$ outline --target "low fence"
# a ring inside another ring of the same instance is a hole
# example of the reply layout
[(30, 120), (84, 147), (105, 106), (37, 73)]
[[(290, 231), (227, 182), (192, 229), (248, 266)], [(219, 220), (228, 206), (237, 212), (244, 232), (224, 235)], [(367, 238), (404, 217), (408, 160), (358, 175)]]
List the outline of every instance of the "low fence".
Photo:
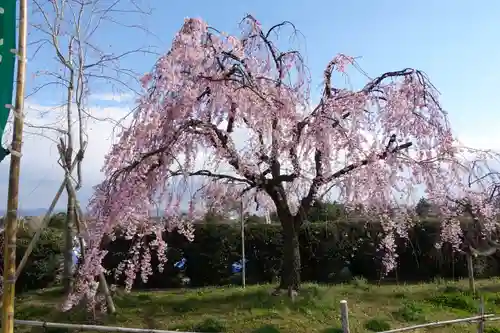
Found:
[(25, 320), (15, 320), (14, 323), (16, 326), (20, 326), (41, 327), (45, 329), (53, 328), (64, 329), (72, 330), (80, 332), (91, 331), (95, 332), (132, 333), (194, 333), (192, 332), (170, 331), (167, 330), (149, 329), (129, 328), (123, 327), (103, 326), (97, 325), (73, 324), (48, 322)]
[[(484, 301), (481, 297), (478, 315), (470, 317), (434, 322), (426, 323), (379, 332), (377, 333), (392, 333), (412, 331), (417, 329), (426, 328), (437, 327), (460, 323), (478, 323), (477, 332), (480, 333), (484, 333), (485, 322), (489, 321), (500, 320), (500, 317), (497, 317), (493, 314), (484, 314)], [(340, 303), (342, 329), (343, 333), (350, 333), (349, 322), (348, 305), (346, 300), (342, 300)]]
[[(154, 329), (146, 329), (119, 327), (92, 325), (60, 323), (25, 320), (15, 320), (15, 326), (24, 326), (48, 328), (56, 328), (72, 330), (83, 332), (87, 331), (102, 332), (140, 333), (195, 333), (193, 332), (187, 332), (173, 331)], [(461, 323), (477, 323), (477, 333), (484, 333), (486, 322), (500, 320), (500, 317), (495, 317), (495, 314), (486, 314), (484, 311), (484, 301), (481, 297), (478, 314), (476, 316), (435, 322), (426, 323), (379, 332), (377, 333), (392, 333), (412, 331), (423, 328), (437, 327)], [(343, 333), (350, 333), (348, 304), (346, 300), (342, 300), (340, 303), (341, 321)]]

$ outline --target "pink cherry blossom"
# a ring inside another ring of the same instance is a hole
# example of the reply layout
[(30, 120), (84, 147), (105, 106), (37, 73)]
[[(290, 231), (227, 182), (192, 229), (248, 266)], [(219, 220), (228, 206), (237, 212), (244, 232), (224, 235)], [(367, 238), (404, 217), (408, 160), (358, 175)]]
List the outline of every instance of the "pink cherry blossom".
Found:
[[(168, 230), (176, 229), (189, 239), (193, 238), (193, 221), (203, 216), (209, 203), (222, 211), (225, 204), (242, 200), (247, 210), (263, 207), (277, 211), (284, 229), (296, 233), (303, 221), (303, 216), (315, 201), (332, 190), (347, 207), (363, 206), (369, 218), (383, 224), (384, 236), (380, 245), (385, 269), (389, 272), (397, 263), (395, 238), (406, 236), (415, 219), (406, 207), (419, 197), (419, 187), (438, 208), (443, 224), (442, 239), (459, 248), (463, 236), (457, 219), (465, 210), (458, 200), (466, 200), (480, 219), (489, 222), (486, 232), (495, 229), (494, 217), (498, 212), (487, 195), (491, 190), (466, 181), (473, 168), (457, 145), (445, 111), (439, 105), (437, 92), (423, 72), (409, 68), (384, 74), (369, 80), (361, 90), (344, 89), (341, 82), (335, 82), (333, 72), (344, 74), (359, 67), (354, 58), (341, 54), (333, 58), (326, 66), (321, 100), (311, 107), (309, 74), (300, 52), (279, 50), (272, 38), (278, 30), (291, 25), (286, 22), (265, 31), (253, 17), (248, 16), (241, 22), (241, 36), (232, 36), (214, 29), (201, 19), (187, 19), (173, 40), (171, 48), (141, 80), (145, 89), (130, 127), (125, 131), (106, 157), (104, 171), (106, 178), (95, 190), (89, 209), (94, 221), (90, 227), (87, 252), (74, 290), (66, 304), (68, 309), (84, 297), (91, 298), (96, 294), (95, 278), (101, 270), (103, 238), (120, 230), (129, 238), (136, 240), (129, 259), (118, 267), (116, 274), (125, 272), (127, 288), (130, 289), (138, 272), (145, 282), (155, 269), (150, 263), (153, 252), (158, 253), (161, 270), (166, 261), (165, 251), (167, 246), (160, 236), (164, 225), (151, 224), (148, 212), (156, 198), (161, 197)], [(158, 235), (156, 241), (147, 246), (141, 238), (150, 234)], [(182, 203), (188, 201), (187, 215), (183, 211)], [(203, 165), (197, 160), (202, 153)]]

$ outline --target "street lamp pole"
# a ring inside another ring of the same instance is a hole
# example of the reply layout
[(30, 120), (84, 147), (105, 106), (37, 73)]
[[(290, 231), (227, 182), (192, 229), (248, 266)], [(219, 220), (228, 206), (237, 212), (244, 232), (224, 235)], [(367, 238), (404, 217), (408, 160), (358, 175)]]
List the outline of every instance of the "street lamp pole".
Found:
[(240, 206), (240, 215), (241, 235), (241, 242), (242, 262), (242, 285), (244, 289), (246, 286), (246, 265), (245, 244), (245, 240), (244, 219), (243, 202), (241, 199)]

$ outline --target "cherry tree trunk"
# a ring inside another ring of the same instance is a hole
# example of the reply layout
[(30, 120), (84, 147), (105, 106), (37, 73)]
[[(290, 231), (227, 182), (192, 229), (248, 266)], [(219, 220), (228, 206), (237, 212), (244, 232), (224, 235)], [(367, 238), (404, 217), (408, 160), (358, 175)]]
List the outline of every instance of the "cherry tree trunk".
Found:
[(280, 276), (280, 284), (278, 289), (283, 290), (290, 290), (298, 291), (300, 287), (301, 260), (300, 253), (299, 238), (300, 222), (294, 218), (289, 216), (289, 219), (280, 221), (283, 229), (283, 254), (281, 271)]

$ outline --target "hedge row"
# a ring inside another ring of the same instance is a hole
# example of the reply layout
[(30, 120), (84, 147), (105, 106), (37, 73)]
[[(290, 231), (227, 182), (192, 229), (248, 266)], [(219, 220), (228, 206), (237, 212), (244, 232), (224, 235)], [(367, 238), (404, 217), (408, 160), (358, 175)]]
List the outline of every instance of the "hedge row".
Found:
[[(17, 280), (16, 287), (17, 291), (34, 290), (49, 286), (55, 281), (62, 257), (62, 249), (63, 239), (60, 230), (54, 229), (49, 229), (43, 232), (37, 244), (29, 257), (25, 267)], [(32, 234), (20, 228), (17, 237), (16, 260), (18, 265), (21, 260), (32, 238)], [(0, 256), (0, 267), (3, 268), (3, 250)], [(3, 233), (0, 237), (0, 243), (3, 249), (3, 241)]]
[[(349, 275), (362, 277), (374, 281), (381, 279), (381, 264), (377, 246), (381, 232), (380, 225), (357, 222), (337, 222), (326, 224), (320, 223), (308, 225), (302, 228), (300, 238), (302, 261), (302, 281), (335, 282), (346, 278), (346, 271), (351, 271)], [(175, 231), (164, 235), (169, 245), (168, 255), (169, 261), (162, 273), (156, 271), (146, 285), (139, 280), (133, 288), (175, 288), (181, 285), (181, 271), (173, 265), (183, 257), (187, 259), (187, 264), (182, 274), (190, 279), (191, 286), (224, 285), (239, 282), (232, 272), (231, 264), (241, 259), (241, 242), (240, 231), (238, 225), (202, 224), (196, 227), (194, 242), (189, 242)], [(438, 250), (434, 246), (439, 236), (439, 225), (431, 220), (420, 224), (411, 231), (408, 240), (399, 240), (399, 268), (385, 279), (398, 279), (402, 281), (422, 281), (438, 278), (459, 278), (468, 276), (464, 256), (452, 252), (448, 245)], [(247, 265), (247, 283), (265, 283), (275, 281), (280, 268), (282, 249), (281, 228), (277, 225), (248, 225), (245, 232)], [(18, 287), (22, 290), (44, 287), (53, 281), (61, 253), (61, 240), (60, 231), (54, 230), (43, 235), (41, 242), (36, 248), (19, 280)], [(119, 237), (114, 243), (110, 243), (104, 265), (108, 270), (117, 267), (118, 263), (127, 258), (131, 242)], [(476, 263), (477, 276), (486, 277), (500, 275), (500, 255), (494, 255), (490, 257), (478, 259)], [(28, 237), (19, 237), (18, 259), (20, 259), (29, 241)], [(120, 284), (124, 281), (113, 281), (110, 275), (110, 282)]]

